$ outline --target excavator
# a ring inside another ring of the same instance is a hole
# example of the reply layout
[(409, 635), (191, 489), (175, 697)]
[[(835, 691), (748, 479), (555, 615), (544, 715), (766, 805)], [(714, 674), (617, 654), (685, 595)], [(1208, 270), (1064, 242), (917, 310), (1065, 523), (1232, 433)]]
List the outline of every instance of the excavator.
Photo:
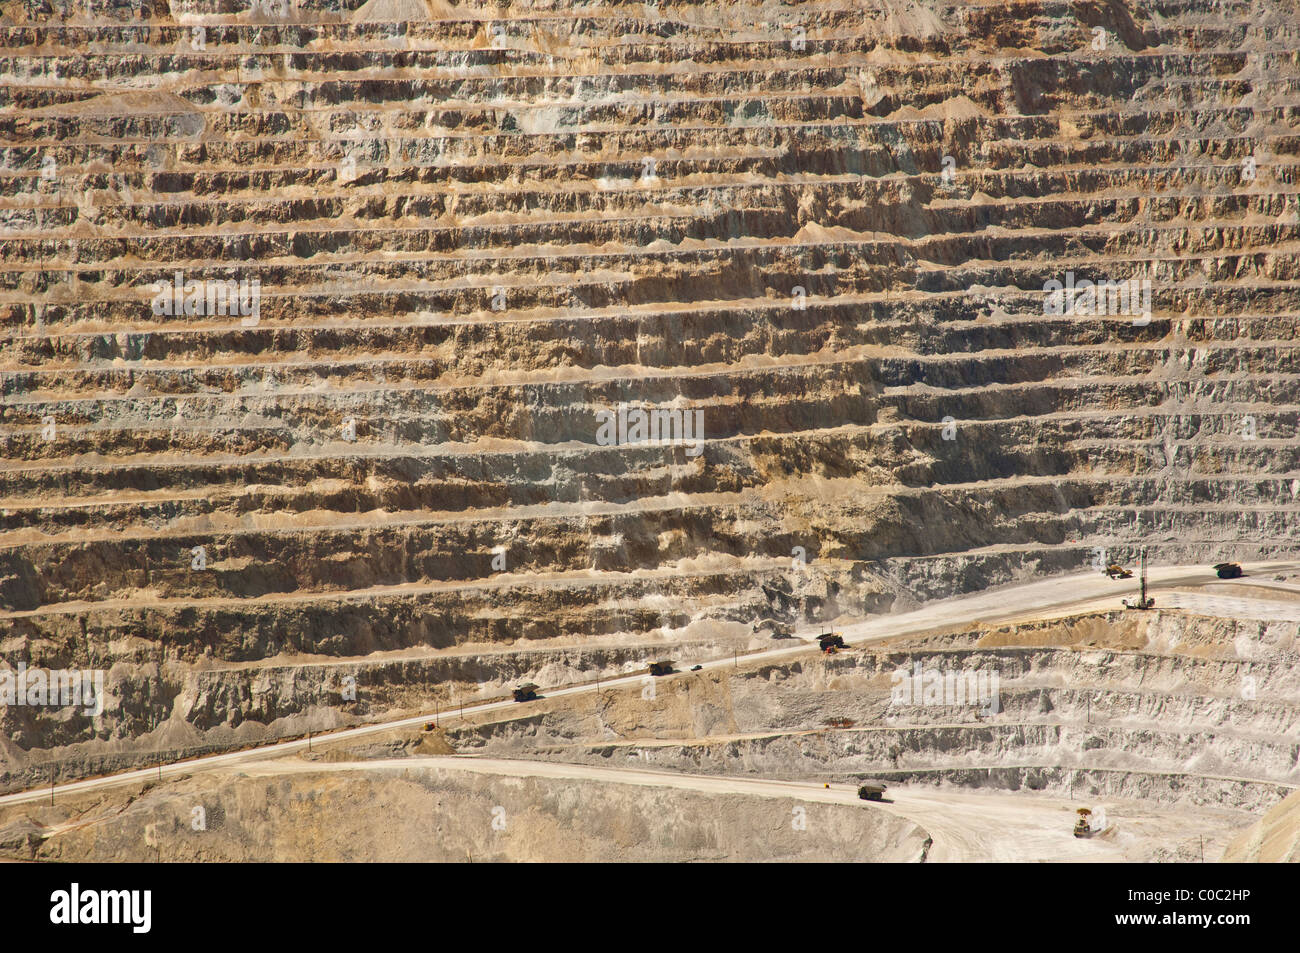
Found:
[(826, 654), (836, 654), (837, 650), (847, 649), (848, 645), (844, 641), (839, 632), (829, 632), (818, 636), (819, 646), (822, 651)]
[(1131, 570), (1125, 568), (1118, 564), (1109, 564), (1105, 570), (1105, 574), (1114, 579), (1124, 579), (1131, 578), (1133, 574)]

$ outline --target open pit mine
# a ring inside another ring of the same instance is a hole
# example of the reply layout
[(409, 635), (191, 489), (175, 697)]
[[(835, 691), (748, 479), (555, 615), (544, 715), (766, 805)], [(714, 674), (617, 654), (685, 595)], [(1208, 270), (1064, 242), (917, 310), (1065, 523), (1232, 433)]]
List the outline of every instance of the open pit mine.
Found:
[(0, 861), (1299, 861), (1300, 827), (1300, 4), (1288, 0), (1, 0), (0, 17)]

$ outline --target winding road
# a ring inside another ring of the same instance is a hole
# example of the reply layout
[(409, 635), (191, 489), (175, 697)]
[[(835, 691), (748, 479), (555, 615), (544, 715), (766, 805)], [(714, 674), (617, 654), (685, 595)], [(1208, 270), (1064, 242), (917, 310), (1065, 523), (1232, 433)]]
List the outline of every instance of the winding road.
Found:
[[(1072, 821), (1070, 802), (1051, 797), (996, 793), (960, 793), (923, 787), (891, 788), (894, 802), (869, 806), (911, 819), (934, 839), (929, 860), (1123, 859), (1120, 847), (1103, 839), (1081, 840), (1062, 836)], [(837, 628), (850, 646), (892, 637), (917, 635), (971, 623), (997, 623), (1067, 615), (1099, 608), (1120, 608), (1120, 598), (1134, 595), (1136, 580), (1118, 582), (1092, 571), (932, 602), (910, 612), (877, 617)], [(854, 789), (813, 783), (682, 774), (634, 769), (454, 755), (381, 761), (330, 762), (329, 771), (408, 769), (424, 764), (475, 772), (646, 785), (716, 793), (738, 793), (821, 802), (861, 804)], [(1275, 582), (1269, 577), (1300, 570), (1300, 561), (1244, 564), (1245, 578), (1220, 581), (1212, 570), (1202, 566), (1155, 567), (1149, 571), (1149, 588), (1157, 594), (1157, 605), (1241, 617), (1242, 609), (1261, 601), (1232, 594), (1242, 585), (1278, 589), (1280, 601), (1260, 604), (1262, 618), (1300, 618), (1300, 586)], [(55, 794), (78, 794), (240, 765), (253, 769), (290, 772), (327, 770), (318, 763), (270, 761), (309, 750), (307, 738), (57, 785)], [(314, 744), (359, 740), (429, 722), (429, 713), (315, 735)], [(815, 643), (802, 639), (797, 643), (745, 654), (745, 665), (764, 664), (818, 651)], [(52, 789), (44, 787), (0, 796), (0, 808), (50, 799)], [(596, 683), (543, 688), (546, 699), (596, 692)], [(512, 700), (464, 706), (464, 715), (522, 709)], [(600, 690), (638, 685), (645, 676), (639, 673), (600, 681)], [(728, 658), (677, 662), (682, 671), (698, 663), (704, 671), (736, 665)], [(1160, 591), (1189, 586), (1212, 588), (1192, 594), (1173, 593), (1163, 602)]]

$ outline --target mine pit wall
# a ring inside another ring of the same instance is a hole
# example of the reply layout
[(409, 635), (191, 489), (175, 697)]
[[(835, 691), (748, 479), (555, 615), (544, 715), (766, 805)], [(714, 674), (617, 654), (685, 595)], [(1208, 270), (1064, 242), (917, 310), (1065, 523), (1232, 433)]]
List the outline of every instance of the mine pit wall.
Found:
[(1300, 862), (1300, 792), (1294, 792), (1284, 801), (1275, 806), (1253, 826), (1244, 831), (1227, 846), (1222, 859), (1228, 863), (1257, 862)]
[(348, 658), (380, 651), (451, 648), (469, 643), (503, 644), (567, 637), (596, 641), (624, 634), (679, 629), (701, 619), (751, 624), (768, 618), (788, 624), (849, 614), (866, 615), (886, 610), (894, 599), (870, 582), (864, 567), (841, 563), (792, 574), (788, 553), (778, 563), (747, 558), (718, 559), (702, 569), (686, 564), (674, 571), (640, 577), (594, 572), (536, 583), (509, 576), (488, 585), (408, 593), (398, 590), (340, 599), (187, 606), (92, 607), (81, 613), (55, 612), (24, 615), (7, 620), (6, 643), (16, 645), (5, 657), (34, 664), (105, 668), (119, 660), (141, 665), (164, 655), (179, 662), (268, 662), (279, 654), (296, 653)]
[[(734, 552), (693, 563), (690, 539), (706, 531), (703, 522), (681, 532), (668, 528), (652, 542), (620, 535), (620, 550), (644, 545), (667, 546), (679, 561), (674, 569), (635, 577), (594, 566), (539, 583), (523, 574), (504, 573), (494, 581), (411, 592), (382, 588), (362, 597), (339, 592), (338, 597), (187, 604), (94, 605), (95, 599), (113, 596), (94, 567), (117, 556), (82, 552), (60, 571), (91, 586), (66, 593), (92, 600), (89, 607), (75, 611), (41, 611), (7, 618), (4, 657), (12, 665), (108, 669), (121, 660), (137, 666), (157, 660), (274, 663), (275, 655), (292, 653), (354, 658), (378, 651), (449, 648), (470, 643), (506, 644), (555, 638), (609, 639), (622, 633), (652, 633), (709, 621), (761, 627), (767, 622), (785, 631), (842, 617), (863, 617), (1001, 584), (1078, 571), (1096, 557), (1088, 547), (1024, 551), (919, 555), (906, 559), (861, 559), (857, 537), (845, 538), (830, 528), (837, 520), (866, 521), (874, 533), (888, 535), (895, 529), (862, 512), (827, 506), (814, 519), (827, 531), (821, 552), (809, 551), (810, 563), (792, 571), (790, 541), (807, 537), (787, 534), (765, 555), (749, 551), (740, 541), (748, 531), (766, 537), (767, 531), (736, 519), (733, 523)], [(184, 594), (219, 601), (226, 595), (268, 596), (277, 584), (263, 573), (263, 562), (241, 556), (211, 563), (207, 587)], [(953, 507), (917, 510), (913, 527), (929, 520), (967, 523), (976, 518)], [(351, 551), (351, 543), (336, 550), (301, 555), (335, 566), (311, 570), (315, 575), (352, 571), (329, 553)], [(26, 571), (10, 565), (7, 577), (0, 553), (0, 576), (19, 587)], [(352, 581), (381, 588), (394, 580), (368, 575)], [(593, 563), (602, 563), (615, 552), (598, 546), (590, 551)], [(1078, 531), (1076, 518), (1060, 521), (1061, 537)], [(1189, 555), (1172, 545), (1162, 553), (1174, 562)], [(492, 557), (485, 540), (480, 554), (465, 558), (487, 563)], [(1264, 548), (1267, 558), (1291, 555), (1280, 548)], [(1125, 562), (1125, 550), (1116, 548), (1110, 557)], [(293, 595), (291, 579), (281, 595)]]
[[(772, 644), (771, 633), (788, 633), (791, 619), (883, 611), (893, 598), (868, 584), (859, 568), (791, 574), (738, 568), (733, 572), (676, 575), (663, 580), (612, 581), (585, 588), (504, 585), (477, 593), (436, 593), (321, 604), (266, 605), (234, 612), (224, 606), (149, 607), (35, 615), (13, 619), (0, 646), (6, 663), (50, 670), (103, 670), (107, 695), (103, 715), (91, 718), (81, 710), (10, 706), (0, 710), (0, 792), (48, 782), (51, 767), (64, 780), (238, 748), (468, 701), (508, 695), (511, 685), (526, 680), (545, 686), (622, 675), (664, 657), (705, 660)], [(366, 659), (370, 653), (403, 650), (418, 655), (455, 647), (460, 654), (397, 661)], [(587, 640), (582, 647), (546, 648), (545, 640), (576, 631)], [(311, 664), (276, 664), (280, 654), (316, 656)], [(474, 637), (501, 650), (475, 653), (462, 647)], [(344, 678), (356, 680), (356, 702), (344, 700)], [(736, 591), (749, 592), (749, 600), (736, 604)], [(763, 618), (757, 631), (742, 619)]]
[[(459, 752), (705, 773), (840, 782), (871, 776), (961, 785), (1141, 797), (1260, 810), (1300, 786), (1300, 664), (1295, 623), (1260, 623), (1168, 613), (1134, 616), (1115, 613), (946, 635), (894, 647), (688, 676), (656, 684), (655, 698), (646, 700), (635, 691), (609, 692), (531, 711), (521, 718), (463, 727), (452, 721), (443, 734)], [(912, 673), (914, 662), (943, 671), (998, 671), (1000, 712), (989, 716), (981, 705), (893, 705), (889, 699), (896, 669)], [(1253, 678), (1253, 697), (1243, 697), (1244, 677)]]
[[(78, 823), (45, 839), (19, 837), (13, 814), (0, 812), (0, 857), (79, 862), (220, 861), (408, 862), (563, 861), (575, 862), (684, 861), (915, 862), (924, 859), (930, 837), (913, 823), (866, 805), (839, 805), (735, 794), (711, 794), (589, 781), (504, 777), (438, 769), (414, 761), (407, 769), (340, 773), (324, 770), (265, 776), (211, 775), (190, 778), (145, 792), (124, 810), (67, 799), (60, 807), (23, 807), (36, 823), (49, 827), (76, 815)], [(206, 830), (193, 830), (194, 807), (204, 807)], [(794, 825), (796, 807), (802, 808), (802, 826)]]
[[(1158, 612), (1138, 617), (1117, 613), (952, 633), (828, 657), (811, 653), (796, 661), (655, 681), (656, 698), (644, 700), (640, 687), (530, 705), (523, 717), (447, 727), (447, 740), (459, 751), (609, 763), (620, 761), (610, 743), (640, 739), (684, 742), (676, 754), (652, 752), (665, 766), (716, 773), (755, 773), (784, 778), (851, 778), (866, 772), (970, 772), (1001, 764), (1011, 772), (1053, 768), (1241, 775), (1270, 783), (1299, 783), (1300, 652), (1294, 623), (1259, 623)], [(619, 647), (534, 649), (417, 658), (220, 669), (169, 663), (117, 664), (107, 672), (108, 703), (102, 716), (13, 705), (4, 711), (0, 789), (10, 791), (48, 783), (52, 769), (61, 781), (246, 747), (419, 712), (452, 714), (459, 701), (503, 697), (520, 680), (555, 686), (642, 669), (666, 649), (644, 644)], [(894, 673), (918, 663), (945, 671), (999, 673), (999, 714), (990, 717), (977, 705), (890, 705)], [(678, 660), (729, 656), (738, 626), (713, 639), (697, 637), (671, 648)], [(764, 736), (720, 745), (692, 741), (722, 735)], [(343, 698), (346, 675), (355, 678), (356, 702)], [(1254, 678), (1255, 698), (1241, 697), (1245, 676)], [(826, 729), (832, 718), (853, 723), (851, 728)], [(815, 743), (791, 732), (821, 732)]]
[[(547, 685), (581, 682), (642, 669), (665, 653), (663, 647), (641, 643), (603, 648), (524, 649), (412, 659), (346, 661), (232, 669), (198, 669), (178, 664), (116, 664), (105, 676), (106, 702), (102, 715), (91, 717), (82, 708), (56, 709), (14, 705), (0, 711), (0, 793), (49, 782), (52, 769), (61, 782), (179, 759), (223, 752), (423, 712), (433, 720), (439, 708), (445, 717), (464, 703), (508, 697), (512, 686), (525, 680)], [(732, 643), (696, 637), (673, 648), (703, 659), (730, 654)], [(348, 676), (355, 680), (355, 702), (344, 699)]]
[[(2, 323), (14, 339), (2, 386), (6, 469), (0, 482), (0, 653), (9, 664), (108, 671), (116, 703), (100, 718), (9, 709), (0, 720), (0, 786), (23, 783), (32, 761), (70, 753), (69, 776), (177, 752), (198, 753), (364, 720), (521, 677), (551, 685), (545, 662), (492, 659), (476, 670), (363, 661), (368, 654), (572, 638), (619, 667), (648, 660), (604, 644), (699, 623), (779, 628), (854, 616), (1085, 567), (1097, 541), (1126, 563), (1150, 537), (1154, 563), (1295, 556), (1295, 291), (1295, 65), (1295, 4), (1229, 2), (1215, 24), (1191, 3), (1107, 9), (911, 3), (907, 14), (794, 5), (818, 46), (799, 58), (745, 6), (667, 4), (653, 27), (639, 9), (593, 19), (565, 6), (512, 17), (511, 51), (484, 49), (481, 23), (434, 5), (432, 21), (335, 23), (363, 5), (304, 0), (304, 24), (249, 23), (213, 0), (131, 5), (95, 0), (90, 11), (122, 26), (50, 24), (8, 3), (11, 85), (2, 125), (29, 148), (6, 177)], [(1101, 649), (1086, 662), (1007, 648), (1006, 717), (1088, 720), (1088, 701), (1051, 679), (1068, 670), (1107, 694), (1111, 724), (1151, 715), (1190, 734), (1247, 721), (1266, 735), (1294, 733), (1293, 647), (1264, 657), (1148, 662), (1140, 644)], [(760, 698), (749, 670), (721, 678), (730, 694), (671, 718), (635, 704), (653, 729), (689, 734), (733, 723), (767, 731), (832, 715), (880, 721), (883, 664), (775, 674), (789, 712)], [(130, 294), (174, 266), (255, 261), (266, 299), (256, 329), (136, 312)], [(1150, 325), (1046, 316), (1038, 285), (1070, 263), (1083, 275), (1155, 258), (1164, 266)], [(633, 396), (705, 409), (709, 439), (697, 458), (678, 448), (598, 447), (590, 411)], [(660, 154), (664, 190), (578, 189), (647, 154)], [(166, 62), (158, 92), (114, 108), (99, 87)], [(68, 203), (35, 170), (43, 154), (95, 201)], [(338, 175), (339, 150), (366, 141), (372, 159), (357, 179)], [(1266, 737), (1253, 750), (1270, 773), (1286, 763), (1286, 741)], [(491, 313), (479, 287), (499, 278), (512, 289), (508, 312)], [(1103, 60), (1089, 55), (1087, 26), (1101, 25), (1118, 41)], [(210, 52), (188, 48), (190, 25), (216, 15)], [(1235, 439), (1241, 409), (1259, 408), (1259, 440)], [(508, 538), (513, 576), (491, 574), (491, 550)], [(1257, 149), (1267, 173), (1243, 184), (1236, 164)], [(920, 726), (967, 716), (928, 708), (906, 714)], [(354, 672), (366, 690), (344, 705), (339, 679)], [(947, 150), (961, 169), (954, 184), (934, 175)], [(1247, 673), (1261, 682), (1253, 703), (1231, 687)], [(293, 655), (331, 660), (316, 670), (281, 664)], [(346, 414), (361, 417), (354, 443), (337, 434)], [(208, 569), (187, 568), (194, 545), (209, 549)], [(664, 56), (700, 70), (646, 71)], [(961, 421), (960, 442), (940, 436), (947, 414)], [(792, 285), (808, 289), (807, 309), (788, 307)], [(790, 570), (792, 547), (806, 548), (809, 566)], [(143, 202), (113, 195), (127, 181)]]
[[(755, 560), (781, 565), (789, 586), (791, 552), (796, 545), (806, 551), (807, 571), (833, 581), (847, 570), (857, 581), (881, 580), (919, 600), (941, 598), (1044, 575), (1080, 571), (1092, 559), (1090, 546), (1060, 546), (1071, 538), (1115, 536), (1133, 515), (1089, 487), (1047, 483), (991, 490), (918, 493), (898, 490), (885, 497), (825, 501), (792, 515), (786, 504), (739, 499), (723, 491), (711, 502), (670, 509), (667, 496), (647, 498), (645, 510), (621, 514), (578, 514), (505, 519), (486, 514), (470, 527), (449, 514), (443, 524), (374, 526), (369, 516), (357, 524), (303, 528), (287, 515), (276, 530), (183, 532), (140, 542), (69, 538), (0, 552), (0, 608), (20, 612), (43, 609), (40, 614), (12, 618), (16, 630), (45, 632), (58, 625), (50, 609), (69, 603), (90, 602), (87, 625), (115, 622), (111, 609), (94, 604), (135, 598), (247, 600), (270, 595), (313, 594), (325, 610), (337, 614), (332, 631), (345, 627), (355, 603), (329, 604), (329, 593), (363, 601), (357, 590), (426, 581), (434, 618), (425, 621), (426, 637), (445, 645), (463, 639), (528, 638), (548, 628), (556, 635), (592, 634), (577, 620), (560, 617), (545, 623), (529, 612), (506, 614), (494, 631), (475, 620), (476, 591), (518, 587), (521, 609), (555, 596), (530, 591), (538, 576), (606, 572), (629, 587), (639, 582), (611, 574), (654, 568), (671, 577), (698, 561), (723, 575), (730, 561)], [(1157, 512), (1148, 517), (1153, 536), (1195, 540), (1203, 518), (1187, 512)], [(1300, 552), (1295, 542), (1225, 543), (1215, 554), (1255, 559), (1284, 558)], [(1217, 525), (1256, 539), (1273, 527), (1269, 515), (1242, 509), (1216, 516)], [(1153, 562), (1203, 562), (1205, 546), (1170, 542), (1150, 547)], [(154, 621), (167, 608), (143, 606), (121, 611), (134, 636), (149, 638), (145, 620)], [(256, 632), (257, 604), (238, 608), (248, 654), (266, 637)], [(754, 582), (738, 573), (714, 582), (715, 591), (733, 591), (740, 603)], [(508, 544), (508, 574), (493, 577), (489, 569), (496, 547)], [(203, 546), (208, 564), (203, 571), (191, 570), (190, 552)], [(186, 604), (183, 612), (202, 619), (218, 610)], [(830, 618), (816, 604), (799, 607), (807, 618)], [(1137, 548), (1117, 545), (1111, 556), (1129, 561)], [(643, 631), (672, 618), (645, 613)], [(587, 610), (598, 608), (597, 590), (586, 588)], [(761, 604), (739, 614), (749, 622), (765, 607)], [(995, 545), (1031, 548), (979, 553)], [(945, 526), (942, 539), (925, 527)]]
[[(748, 776), (783, 780), (856, 785), (867, 779), (910, 785), (1046, 793), (1067, 797), (1107, 797), (1141, 799), (1160, 803), (1212, 806), (1261, 814), (1297, 789), (1296, 785), (1229, 777), (1202, 776), (1191, 772), (1058, 765), (1047, 759), (1083, 760), (1063, 745), (1032, 750), (1028, 756), (1018, 749), (1005, 756), (976, 757), (963, 748), (953, 763), (972, 762), (970, 767), (952, 766), (910, 770), (893, 769), (887, 752), (854, 744), (854, 738), (837, 738), (832, 731), (814, 738), (740, 740), (711, 745), (597, 746), (579, 749), (542, 749), (529, 756), (554, 761), (710, 775)], [(962, 735), (935, 730), (918, 732), (909, 740), (941, 750), (944, 742), (971, 740)], [(989, 730), (971, 746), (975, 753), (998, 746), (978, 741), (996, 741), (1004, 732)], [(888, 735), (877, 743), (896, 746), (897, 735)]]
[(1295, 786), (1217, 777), (1118, 770), (1070, 769), (1058, 767), (1014, 767), (926, 772), (884, 772), (872, 776), (911, 785), (956, 786), (964, 788), (985, 788), (1003, 791), (1029, 791), (1084, 798), (1103, 797), (1226, 808), (1257, 814), (1265, 812), (1297, 790)]

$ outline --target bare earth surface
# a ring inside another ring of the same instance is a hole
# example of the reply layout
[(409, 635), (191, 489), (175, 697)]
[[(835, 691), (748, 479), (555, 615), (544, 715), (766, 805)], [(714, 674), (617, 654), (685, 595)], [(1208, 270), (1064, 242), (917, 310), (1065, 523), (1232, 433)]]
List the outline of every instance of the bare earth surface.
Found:
[[(1087, 860), (1296, 859), (1300, 681), (1300, 4), (1295, 0), (506, 0), (490, 7), (465, 0), (0, 0), (0, 670), (100, 676), (102, 707), (15, 694), (0, 701), (0, 860)], [(1140, 583), (1101, 572), (1148, 562), (1154, 607), (1128, 610)], [(1080, 806), (1108, 818), (1094, 838), (1070, 836)], [(868, 779), (888, 784), (893, 803), (865, 804), (853, 792)], [(1209, 567), (1235, 561), (1246, 575), (1223, 580)]]

